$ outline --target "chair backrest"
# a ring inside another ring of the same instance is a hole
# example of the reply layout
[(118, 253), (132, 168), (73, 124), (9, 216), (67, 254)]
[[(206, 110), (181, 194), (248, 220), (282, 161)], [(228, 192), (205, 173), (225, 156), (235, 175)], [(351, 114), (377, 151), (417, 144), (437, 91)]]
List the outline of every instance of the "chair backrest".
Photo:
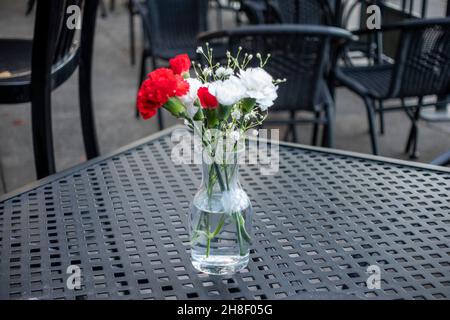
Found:
[(42, 1), (38, 0), (37, 3), (33, 47), (33, 56), (37, 56), (41, 60), (36, 63), (42, 65), (42, 61), (50, 62), (54, 69), (62, 64), (73, 62), (76, 66), (78, 62), (77, 58), (79, 54), (78, 50), (80, 46), (80, 39), (77, 38), (80, 33), (82, 24), (82, 16), (86, 14), (93, 14), (90, 12), (86, 13), (85, 6), (86, 0), (56, 0)]
[(148, 36), (150, 39), (150, 46), (153, 51), (157, 51), (161, 48), (185, 48), (191, 46), (195, 41), (197, 34), (207, 30), (207, 26), (208, 0), (146, 0), (147, 10), (147, 14), (150, 32)]
[[(90, 95), (90, 83), (86, 85), (90, 78), (90, 72), (95, 21), (98, 0), (37, 0), (32, 53), (30, 94), (32, 105), (33, 140), (37, 175), (40, 178), (55, 172), (54, 154), (53, 147), (51, 117), (51, 90), (69, 78), (79, 64), (83, 64), (83, 70), (80, 69), (80, 83), (84, 82)], [(91, 107), (90, 97), (86, 98), (86, 94), (80, 94), (80, 102), (82, 111)], [(91, 115), (81, 114), (83, 119)]]
[(268, 0), (269, 16), (275, 21), (270, 21), (277, 23), (300, 24), (331, 25), (333, 25), (333, 16), (329, 1), (330, 0)]
[(450, 18), (445, 18), (441, 19), (419, 20), (409, 21), (400, 25), (399, 27), (392, 27), (393, 30), (397, 29), (401, 29), (400, 41), (396, 55), (396, 65), (392, 82), (390, 95), (396, 97), (403, 97), (433, 95), (444, 95), (450, 93)]
[[(272, 25), (258, 25), (222, 31), (201, 35), (199, 40), (203, 42), (209, 41), (211, 45), (225, 44), (231, 52), (236, 52), (238, 47), (242, 47), (243, 52), (255, 55), (260, 52), (263, 57), (270, 53), (271, 57), (265, 69), (275, 78), (288, 80), (279, 86), (278, 97), (274, 110), (302, 110), (315, 111), (316, 103), (321, 85), (324, 85), (324, 75), (331, 39), (340, 38), (350, 38), (351, 34), (344, 30), (333, 27), (306, 25)], [(258, 66), (258, 60), (254, 59), (254, 66)]]

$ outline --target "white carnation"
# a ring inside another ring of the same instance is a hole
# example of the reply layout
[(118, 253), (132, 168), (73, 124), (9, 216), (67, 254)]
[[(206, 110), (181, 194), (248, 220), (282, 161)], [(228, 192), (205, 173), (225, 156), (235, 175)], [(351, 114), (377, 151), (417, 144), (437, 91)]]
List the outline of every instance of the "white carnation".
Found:
[(248, 69), (240, 71), (239, 77), (243, 86), (245, 87), (247, 97), (255, 99), (261, 110), (264, 111), (266, 110), (274, 104), (274, 101), (277, 97), (277, 91), (278, 87), (273, 84), (273, 79), (271, 75), (261, 68), (248, 68)]
[(244, 87), (242, 85), (240, 79), (232, 75), (229, 79), (222, 81), (216, 81), (212, 83), (208, 87), (210, 93), (216, 97), (218, 101), (221, 105), (230, 106), (235, 104), (245, 97), (246, 92)]
[(198, 79), (194, 78), (189, 78), (185, 80), (189, 83), (189, 90), (187, 94), (181, 97), (180, 98), (180, 99), (184, 104), (186, 108), (186, 112), (187, 112), (190, 118), (192, 118), (197, 112), (199, 108), (195, 106), (194, 105), (194, 104), (197, 99), (197, 94), (198, 90), (202, 85), (202, 84)]

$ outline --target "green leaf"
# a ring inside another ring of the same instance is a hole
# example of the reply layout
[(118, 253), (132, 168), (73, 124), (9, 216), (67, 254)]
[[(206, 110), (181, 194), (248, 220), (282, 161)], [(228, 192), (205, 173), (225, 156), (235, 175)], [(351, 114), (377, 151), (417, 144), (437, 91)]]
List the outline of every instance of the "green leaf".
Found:
[(215, 109), (205, 109), (205, 111), (208, 123), (208, 128), (215, 128), (219, 123), (217, 108)]
[(203, 110), (200, 106), (196, 114), (194, 115), (193, 120), (196, 121), (202, 121), (204, 119), (204, 115)]
[(227, 120), (231, 114), (232, 106), (224, 106), (220, 105), (218, 108), (218, 116), (219, 120)]
[(256, 100), (252, 98), (244, 98), (242, 102), (242, 110), (244, 114), (249, 112), (254, 108), (256, 104)]

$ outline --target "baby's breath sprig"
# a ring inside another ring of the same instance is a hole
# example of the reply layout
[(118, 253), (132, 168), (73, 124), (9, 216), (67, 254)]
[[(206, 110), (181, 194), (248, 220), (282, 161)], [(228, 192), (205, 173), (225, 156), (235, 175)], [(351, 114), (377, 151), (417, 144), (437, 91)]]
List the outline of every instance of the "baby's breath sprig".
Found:
[(263, 60), (261, 53), (258, 52), (256, 55), (256, 56), (260, 63), (260, 67), (263, 68), (268, 62), (271, 57), (271, 53), (267, 54), (266, 58)]
[(241, 69), (243, 69), (247, 68), (248, 64), (250, 63), (253, 58), (253, 55), (251, 54), (247, 54), (246, 52), (244, 59), (242, 63), (242, 65)]
[(208, 78), (206, 77), (205, 76), (204, 70), (203, 70), (201, 65), (202, 64), (193, 62), (192, 64), (194, 71), (194, 72), (196, 76), (202, 83), (206, 83), (208, 82)]
[(272, 82), (276, 85), (277, 85), (281, 83), (287, 82), (287, 79), (285, 78), (281, 79), (277, 79)]

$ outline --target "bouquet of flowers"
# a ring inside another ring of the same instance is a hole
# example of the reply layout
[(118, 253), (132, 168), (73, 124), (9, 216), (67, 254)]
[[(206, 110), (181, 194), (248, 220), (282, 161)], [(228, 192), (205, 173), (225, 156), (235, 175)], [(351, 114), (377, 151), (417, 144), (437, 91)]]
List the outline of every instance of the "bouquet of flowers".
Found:
[[(268, 109), (273, 105), (277, 95), (278, 84), (284, 80), (275, 80), (264, 69), (270, 57), (262, 57), (259, 53), (254, 56), (243, 52), (241, 47), (234, 56), (228, 51), (223, 64), (213, 61), (213, 49), (206, 43), (206, 48), (198, 47), (197, 52), (205, 64), (191, 62), (187, 54), (178, 55), (169, 61), (170, 68), (160, 68), (150, 73), (140, 88), (137, 99), (137, 107), (144, 120), (154, 116), (160, 108), (164, 108), (174, 116), (180, 119), (201, 138), (204, 153), (211, 161), (204, 161), (203, 180), (202, 187), (194, 199), (194, 210), (190, 213), (192, 255), (194, 266), (203, 271), (211, 273), (227, 273), (235, 271), (240, 268), (223, 267), (227, 262), (221, 262), (219, 257), (236, 256), (241, 268), (246, 257), (248, 262), (248, 252), (251, 206), (247, 196), (241, 188), (237, 178), (237, 163), (236, 158), (246, 134), (252, 129), (260, 125), (267, 116)], [(234, 235), (237, 246), (236, 252), (227, 247), (218, 247), (227, 233), (226, 226), (234, 227), (228, 233)], [(217, 154), (228, 155), (217, 161)], [(215, 266), (208, 268), (208, 261)], [(195, 77), (190, 74), (191, 66)], [(227, 144), (221, 143), (224, 137)], [(256, 63), (259, 67), (250, 67)]]

